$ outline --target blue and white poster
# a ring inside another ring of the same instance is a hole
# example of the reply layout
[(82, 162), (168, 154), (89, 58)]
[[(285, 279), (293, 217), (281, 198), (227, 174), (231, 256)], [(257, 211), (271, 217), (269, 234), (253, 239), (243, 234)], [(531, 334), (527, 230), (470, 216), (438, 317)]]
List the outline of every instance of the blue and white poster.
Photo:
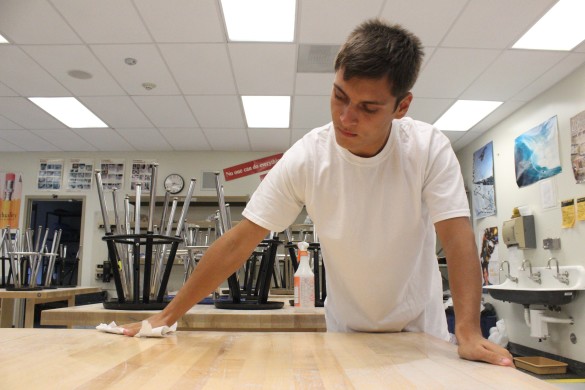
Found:
[(473, 186), (472, 199), (475, 218), (482, 218), (496, 214), (495, 187), (493, 156), (493, 143), (490, 142), (473, 153)]
[(521, 188), (558, 174), (562, 172), (559, 151), (558, 130), (557, 117), (555, 116), (516, 138), (514, 149), (516, 179), (517, 185)]

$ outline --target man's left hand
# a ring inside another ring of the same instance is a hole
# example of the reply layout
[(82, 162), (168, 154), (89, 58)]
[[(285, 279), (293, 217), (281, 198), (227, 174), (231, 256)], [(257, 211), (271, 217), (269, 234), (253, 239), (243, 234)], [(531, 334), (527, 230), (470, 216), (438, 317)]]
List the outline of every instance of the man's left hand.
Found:
[(485, 339), (480, 335), (478, 334), (462, 340), (457, 339), (459, 344), (458, 349), (459, 356), (464, 359), (487, 362), (496, 365), (514, 367), (512, 355), (504, 348)]

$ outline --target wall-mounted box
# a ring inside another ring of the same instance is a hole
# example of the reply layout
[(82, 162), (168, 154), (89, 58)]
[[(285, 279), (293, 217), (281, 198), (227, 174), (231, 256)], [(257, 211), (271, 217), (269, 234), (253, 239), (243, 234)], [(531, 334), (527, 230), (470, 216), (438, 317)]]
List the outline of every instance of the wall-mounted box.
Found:
[(536, 241), (534, 221), (534, 215), (528, 215), (530, 216), (525, 216), (514, 218), (510, 220), (504, 221), (502, 231), (503, 240), (507, 247), (513, 246), (517, 246), (521, 249), (536, 249)]

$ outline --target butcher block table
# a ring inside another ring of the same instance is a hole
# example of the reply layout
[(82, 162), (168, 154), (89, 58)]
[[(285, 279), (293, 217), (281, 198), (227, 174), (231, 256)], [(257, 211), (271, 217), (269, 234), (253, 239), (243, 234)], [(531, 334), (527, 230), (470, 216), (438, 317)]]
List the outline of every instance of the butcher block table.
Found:
[(19, 299), (26, 299), (26, 309), (24, 319), (24, 327), (28, 328), (32, 328), (34, 323), (34, 308), (36, 304), (60, 301), (67, 301), (70, 307), (75, 305), (75, 296), (85, 294), (100, 292), (102, 288), (94, 287), (72, 287), (66, 288), (47, 289), (30, 291), (8, 291), (5, 289), (0, 289), (0, 303), (1, 307), (0, 318), (0, 328), (12, 327), (13, 323), (14, 300)]
[(509, 367), (501, 367), (458, 359), (455, 346), (427, 335), (416, 333), (372, 334), (269, 332), (182, 332), (156, 339), (133, 338), (84, 329), (0, 329), (0, 375), (2, 388), (11, 389), (283, 389), (459, 389), (551, 389), (556, 387)]
[[(230, 310), (218, 309), (211, 305), (195, 305), (177, 322), (180, 330), (220, 330), (243, 331), (296, 331), (317, 332), (326, 330), (324, 308), (295, 308), (291, 306), (287, 302), (282, 309), (270, 310)], [(41, 313), (41, 325), (57, 325), (93, 327), (101, 323), (109, 323), (114, 320), (118, 325), (144, 320), (158, 311), (112, 310), (104, 309), (102, 304), (92, 304), (80, 306), (45, 310)]]

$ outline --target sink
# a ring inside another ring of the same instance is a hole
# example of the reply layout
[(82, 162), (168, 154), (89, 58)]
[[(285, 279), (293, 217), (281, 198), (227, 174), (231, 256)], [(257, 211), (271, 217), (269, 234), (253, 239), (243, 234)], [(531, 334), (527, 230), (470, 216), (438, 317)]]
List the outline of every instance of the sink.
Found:
[[(519, 270), (517, 275), (518, 279), (517, 284), (506, 278), (505, 282), (497, 285), (484, 286), (490, 296), (498, 300), (525, 305), (561, 305), (569, 303), (574, 300), (579, 290), (585, 290), (585, 267), (581, 266), (560, 266), (559, 270), (561, 274), (567, 270), (569, 283), (565, 284), (555, 278), (556, 272), (556, 268), (554, 265), (551, 270), (544, 267), (532, 267), (533, 274), (540, 271), (541, 275), (541, 285), (529, 278), (529, 272), (528, 268), (524, 271)], [(505, 277), (503, 272), (500, 272), (501, 277)]]

